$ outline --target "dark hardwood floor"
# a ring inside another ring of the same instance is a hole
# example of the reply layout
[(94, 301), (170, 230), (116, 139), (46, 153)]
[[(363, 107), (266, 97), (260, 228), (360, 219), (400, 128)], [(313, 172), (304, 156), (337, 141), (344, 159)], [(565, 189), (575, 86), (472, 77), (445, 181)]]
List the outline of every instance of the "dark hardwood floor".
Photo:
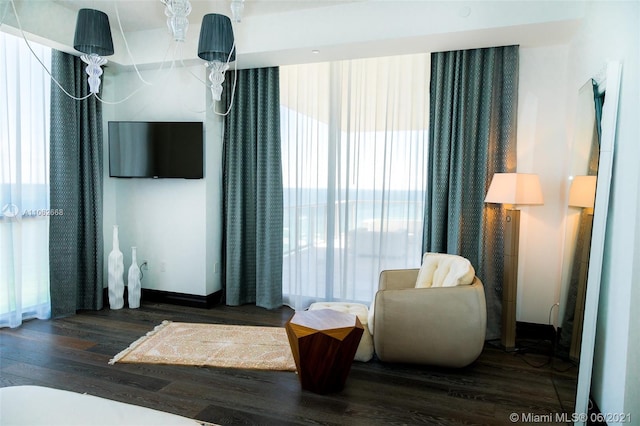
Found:
[(424, 424), (434, 425), (511, 424), (510, 413), (547, 415), (555, 420), (555, 414), (572, 410), (576, 368), (570, 364), (544, 354), (544, 345), (535, 345), (526, 353), (507, 353), (488, 343), (479, 359), (469, 367), (460, 370), (382, 363), (374, 359), (368, 363), (354, 363), (344, 390), (336, 394), (320, 395), (301, 390), (295, 373), (137, 364), (108, 364), (109, 359), (164, 320), (192, 322), (282, 326), (293, 312), (287, 308), (271, 311), (252, 306), (234, 307), (218, 306), (208, 310), (155, 303), (144, 303), (140, 309), (105, 310), (94, 312), (83, 312), (68, 318), (48, 321), (32, 320), (15, 329), (0, 329), (0, 387), (16, 385), (39, 385), (79, 392), (161, 410), (204, 421), (221, 424), (268, 424), (281, 425), (298, 424), (401, 425)]

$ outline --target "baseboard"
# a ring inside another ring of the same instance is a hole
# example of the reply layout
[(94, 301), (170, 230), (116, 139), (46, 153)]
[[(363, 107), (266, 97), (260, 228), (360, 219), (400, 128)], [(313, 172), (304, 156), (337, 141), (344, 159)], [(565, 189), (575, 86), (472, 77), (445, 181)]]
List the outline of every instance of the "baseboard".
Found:
[[(141, 296), (141, 302), (165, 303), (204, 309), (209, 309), (220, 303), (222, 298), (222, 289), (207, 296), (196, 295), (143, 288)], [(105, 307), (109, 307), (108, 294), (108, 289), (104, 288), (104, 303)], [(128, 298), (127, 287), (125, 287), (124, 298), (126, 308)]]
[(555, 343), (556, 337), (556, 331), (553, 325), (547, 324), (541, 324), (525, 322), (516, 322), (516, 333), (517, 339), (547, 340)]
[(197, 308), (203, 308), (208, 309), (220, 303), (222, 296), (222, 289), (207, 296), (194, 295), (181, 293), (147, 289), (142, 288), (142, 301), (173, 304)]

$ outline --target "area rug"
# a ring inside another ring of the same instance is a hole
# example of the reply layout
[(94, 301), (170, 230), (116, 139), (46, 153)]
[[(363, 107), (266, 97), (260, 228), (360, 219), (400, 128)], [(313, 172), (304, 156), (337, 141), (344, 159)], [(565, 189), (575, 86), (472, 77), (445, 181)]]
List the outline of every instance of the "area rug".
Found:
[(164, 320), (159, 326), (136, 341), (109, 361), (109, 364), (122, 363), (140, 363), (207, 366), (248, 369), (294, 371), (296, 368), (288, 341), (285, 329), (281, 327), (265, 327), (173, 322)]

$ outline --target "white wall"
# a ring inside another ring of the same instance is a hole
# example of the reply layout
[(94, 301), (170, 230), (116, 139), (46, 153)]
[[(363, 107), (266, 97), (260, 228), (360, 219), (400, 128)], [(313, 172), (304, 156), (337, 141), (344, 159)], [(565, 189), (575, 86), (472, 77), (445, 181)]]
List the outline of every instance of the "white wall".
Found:
[[(640, 327), (637, 320), (632, 320), (629, 326), (629, 333), (628, 340), (629, 344), (626, 371), (625, 374), (628, 379), (625, 388), (625, 394), (624, 409), (628, 412), (633, 412), (636, 419), (640, 412), (640, 362), (637, 361), (640, 354)], [(640, 226), (637, 222), (635, 239), (636, 245), (633, 263), (634, 267), (630, 303), (630, 318), (635, 319), (640, 318), (640, 285), (638, 285), (640, 274), (640, 250), (638, 247), (640, 240)], [(638, 189), (637, 200), (638, 198), (637, 212), (640, 212), (640, 185), (638, 185)], [(638, 37), (638, 46), (640, 46), (640, 31)]]
[[(197, 180), (179, 179), (125, 179), (108, 177), (108, 153), (107, 132), (105, 127), (105, 213), (104, 217), (105, 257), (111, 251), (111, 227), (118, 223), (120, 234), (120, 248), (125, 258), (125, 269), (131, 264), (131, 246), (136, 246), (139, 264), (148, 261), (148, 270), (144, 270), (143, 288), (205, 296), (220, 289), (220, 275), (216, 266), (220, 261), (219, 243), (221, 234), (218, 217), (220, 182), (218, 166), (221, 148), (218, 139), (219, 129), (208, 125), (205, 129), (205, 178)], [(105, 119), (128, 121), (206, 121), (206, 103), (208, 90), (191, 72), (204, 79), (203, 66), (188, 69), (176, 68), (165, 71), (147, 71), (142, 74), (146, 81), (152, 82), (154, 86), (147, 86), (139, 80), (136, 72), (108, 73), (103, 97), (108, 100), (121, 100), (136, 90), (143, 88), (125, 102), (114, 106), (105, 106)]]
[(221, 272), (223, 215), (222, 200), (222, 169), (223, 137), (223, 118), (212, 111), (211, 104), (211, 97), (207, 89), (206, 136), (206, 196), (208, 206), (206, 216), (206, 249), (208, 254), (207, 263), (207, 276), (214, 278), (207, 280), (206, 294), (210, 294), (221, 289)]
[(566, 212), (566, 197), (565, 178), (569, 152), (566, 126), (567, 66), (568, 45), (520, 49), (520, 64), (518, 106), (517, 171), (523, 173), (535, 173), (539, 175), (544, 198), (544, 206), (522, 206), (520, 240), (518, 278), (517, 321), (545, 324), (549, 323), (549, 313), (553, 313), (551, 323), (557, 325), (558, 309), (551, 309), (560, 299), (562, 260), (562, 251), (564, 239), (564, 220)]
[(640, 114), (639, 97), (639, 79), (640, 71), (638, 62), (639, 48), (640, 4), (636, 2), (589, 2), (584, 24), (570, 46), (569, 59), (571, 66), (568, 82), (568, 86), (577, 86), (603, 69), (607, 60), (620, 60), (622, 64), (622, 76), (614, 159), (599, 306), (591, 392), (602, 413), (631, 413), (632, 422), (636, 422), (640, 415), (638, 364), (638, 338), (640, 323), (637, 319), (639, 297), (637, 288), (640, 277), (638, 268), (634, 266), (634, 260), (638, 261), (640, 213), (638, 186), (640, 182), (640, 169), (637, 162), (640, 157), (640, 132), (638, 128)]

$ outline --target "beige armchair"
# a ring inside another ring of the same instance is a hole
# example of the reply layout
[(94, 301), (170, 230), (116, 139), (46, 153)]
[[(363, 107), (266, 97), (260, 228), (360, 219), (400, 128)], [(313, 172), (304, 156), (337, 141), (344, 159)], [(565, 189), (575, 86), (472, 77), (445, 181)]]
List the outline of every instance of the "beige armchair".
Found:
[(373, 337), (375, 352), (380, 360), (387, 362), (400, 362), (455, 367), (463, 367), (475, 361), (483, 349), (486, 330), (486, 306), (483, 286), (479, 278), (472, 271), (468, 284), (443, 287), (415, 288), (420, 269), (382, 271), (380, 276), (379, 287), (369, 313), (369, 326)]

